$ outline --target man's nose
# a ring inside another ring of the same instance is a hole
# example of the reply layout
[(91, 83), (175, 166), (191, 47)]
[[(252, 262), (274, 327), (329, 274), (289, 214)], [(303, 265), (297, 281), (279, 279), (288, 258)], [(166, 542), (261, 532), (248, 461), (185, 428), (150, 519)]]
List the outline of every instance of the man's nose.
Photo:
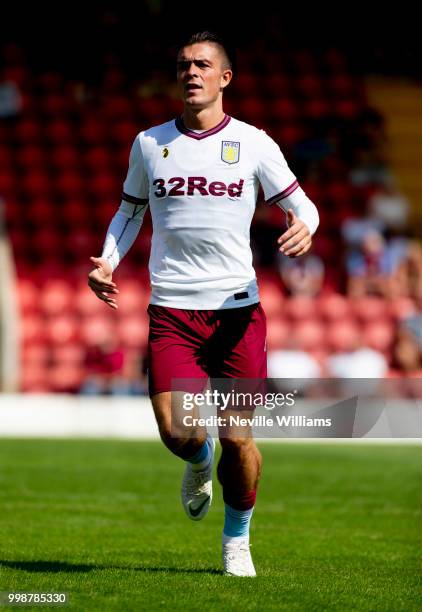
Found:
[(190, 76), (198, 74), (197, 73), (197, 69), (194, 62), (190, 62), (190, 63), (186, 70), (186, 74)]

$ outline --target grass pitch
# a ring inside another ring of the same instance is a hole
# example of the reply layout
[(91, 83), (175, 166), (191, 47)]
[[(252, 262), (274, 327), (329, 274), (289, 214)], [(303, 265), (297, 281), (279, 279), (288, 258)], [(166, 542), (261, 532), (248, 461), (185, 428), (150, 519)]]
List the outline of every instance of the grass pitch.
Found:
[(224, 577), (221, 573), (220, 546), (223, 511), (221, 488), (216, 484), (214, 501), (206, 520), (196, 523), (186, 517), (179, 501), (179, 490), (184, 464), (157, 442), (94, 440), (0, 440), (0, 591), (67, 591), (71, 609), (80, 610), (243, 610), (422, 610), (421, 568), (422, 446), (290, 444), (261, 444), (264, 470), (251, 530), (252, 553), (258, 574), (257, 579)]

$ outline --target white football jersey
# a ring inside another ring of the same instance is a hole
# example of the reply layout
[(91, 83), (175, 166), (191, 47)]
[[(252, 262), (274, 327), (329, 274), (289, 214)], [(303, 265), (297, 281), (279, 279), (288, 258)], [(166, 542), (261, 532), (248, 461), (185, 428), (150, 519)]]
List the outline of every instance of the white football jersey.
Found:
[(223, 309), (249, 305), (260, 301), (250, 246), (250, 227), (255, 208), (259, 186), (262, 185), (266, 201), (272, 203), (290, 195), (299, 185), (279, 147), (264, 131), (226, 115), (222, 122), (211, 130), (199, 132), (188, 129), (179, 118), (139, 133), (132, 146), (127, 177), (124, 183), (123, 200), (135, 204), (149, 202), (153, 225), (153, 234), (149, 266), (152, 292), (151, 304), (184, 309)]

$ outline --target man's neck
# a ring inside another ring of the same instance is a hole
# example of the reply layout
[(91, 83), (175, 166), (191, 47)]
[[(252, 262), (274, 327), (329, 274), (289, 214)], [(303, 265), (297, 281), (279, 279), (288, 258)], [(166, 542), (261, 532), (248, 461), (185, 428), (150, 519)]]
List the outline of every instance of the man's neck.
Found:
[(216, 109), (206, 109), (196, 110), (185, 108), (183, 114), (183, 122), (188, 129), (197, 130), (208, 130), (213, 128), (223, 121), (225, 114), (221, 107)]

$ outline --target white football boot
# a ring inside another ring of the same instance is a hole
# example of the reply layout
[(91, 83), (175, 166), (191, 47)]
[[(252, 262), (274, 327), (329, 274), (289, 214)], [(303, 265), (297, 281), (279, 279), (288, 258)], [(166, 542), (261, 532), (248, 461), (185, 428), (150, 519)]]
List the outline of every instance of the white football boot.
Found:
[(212, 455), (209, 464), (204, 470), (198, 471), (193, 471), (191, 463), (187, 462), (182, 483), (181, 495), (182, 503), (187, 515), (191, 520), (198, 521), (204, 518), (208, 511), (212, 501), (212, 475), (215, 447), (215, 440), (207, 433), (207, 438), (211, 449)]
[(224, 535), (223, 537), (223, 555), (224, 575), (246, 577), (256, 577), (256, 573), (252, 559), (248, 539), (236, 538), (228, 542), (224, 542)]

